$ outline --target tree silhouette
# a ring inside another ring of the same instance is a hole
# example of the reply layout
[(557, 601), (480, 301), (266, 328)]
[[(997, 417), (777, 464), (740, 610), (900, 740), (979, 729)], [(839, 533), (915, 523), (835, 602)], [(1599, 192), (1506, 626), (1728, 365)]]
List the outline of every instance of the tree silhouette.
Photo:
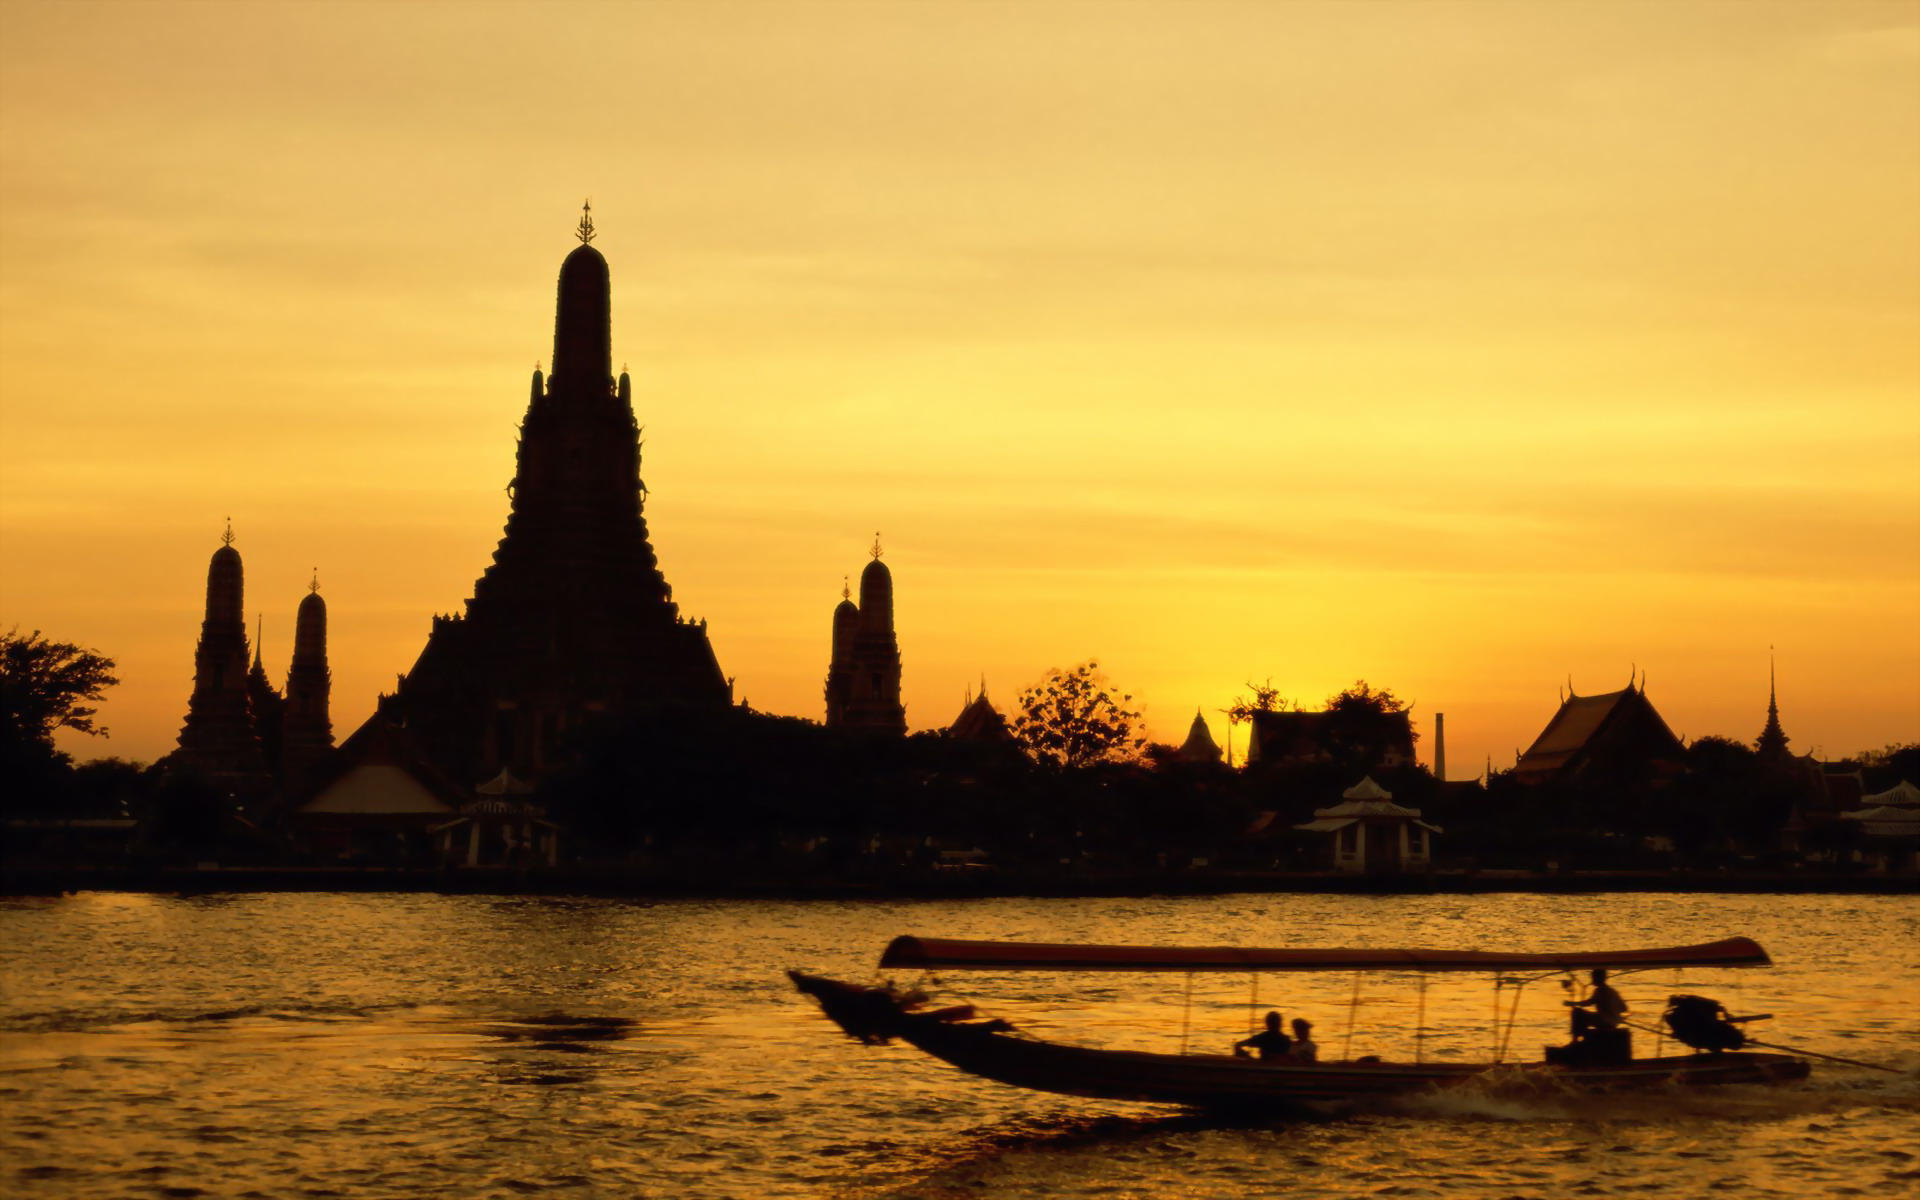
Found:
[(1247, 684), (1253, 696), (1236, 696), (1229, 707), (1219, 710), (1228, 719), (1228, 728), (1226, 752), (1226, 765), (1232, 767), (1232, 745), (1234, 730), (1238, 724), (1252, 721), (1255, 713), (1262, 712), (1282, 711), (1291, 708), (1297, 711), (1298, 705), (1296, 701), (1288, 701), (1280, 697), (1278, 689), (1272, 686), (1270, 676), (1264, 684), (1257, 684), (1248, 679)]
[(1412, 741), (1418, 738), (1406, 716), (1408, 706), (1388, 688), (1373, 689), (1363, 678), (1346, 689), (1329, 697), (1326, 703), (1325, 739), (1329, 753), (1349, 773), (1375, 770), (1405, 738), (1405, 750), (1410, 751)]
[(1402, 701), (1388, 688), (1373, 689), (1365, 679), (1359, 679), (1351, 686), (1328, 698), (1325, 711), (1332, 713), (1384, 715), (1406, 711), (1409, 705)]
[(1038, 683), (1022, 692), (1011, 728), (1016, 739), (1037, 761), (1067, 768), (1086, 767), (1097, 763), (1133, 761), (1139, 756), (1144, 740), (1136, 735), (1141, 713), (1125, 707), (1133, 700), (1130, 694), (1118, 695), (1098, 669), (1097, 662), (1091, 660), (1069, 670), (1051, 669)]
[(51, 752), (54, 732), (63, 727), (94, 736), (105, 736), (108, 730), (95, 724), (96, 706), (106, 689), (118, 683), (112, 659), (69, 643), (55, 643), (43, 638), (38, 630), (22, 638), (16, 628), (0, 635), (0, 744), (8, 748), (36, 746)]
[(1252, 692), (1251, 698), (1237, 695), (1229, 707), (1221, 711), (1235, 724), (1251, 720), (1254, 713), (1259, 712), (1284, 711), (1290, 708), (1297, 710), (1298, 705), (1279, 696), (1278, 688), (1272, 687), (1270, 676), (1264, 684), (1257, 684), (1249, 680), (1246, 685)]

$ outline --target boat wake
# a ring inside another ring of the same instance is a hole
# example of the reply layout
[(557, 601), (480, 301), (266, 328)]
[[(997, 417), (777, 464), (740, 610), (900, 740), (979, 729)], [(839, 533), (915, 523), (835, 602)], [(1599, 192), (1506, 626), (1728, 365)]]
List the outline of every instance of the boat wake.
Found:
[(19, 1034), (92, 1033), (131, 1027), (158, 1026), (193, 1031), (255, 1023), (332, 1024), (411, 1017), (421, 1025), (470, 1027), (473, 1032), (511, 1042), (601, 1042), (631, 1038), (641, 1023), (626, 1016), (580, 1016), (557, 1012), (526, 1014), (465, 1013), (456, 1006), (399, 1002), (384, 1004), (341, 1002), (252, 1004), (215, 1009), (55, 1009), (19, 1014), (0, 1024), (0, 1033)]
[[(1129, 1115), (1062, 1110), (1013, 1117), (943, 1139), (903, 1162), (897, 1144), (831, 1193), (841, 1200), (935, 1200), (1041, 1194), (1099, 1195), (1125, 1190), (1136, 1170), (1197, 1196), (1256, 1195), (1277, 1171), (1295, 1173), (1301, 1196), (1353, 1195), (1349, 1158), (1337, 1148), (1357, 1142), (1407, 1148), (1407, 1178), (1418, 1174), (1435, 1142), (1526, 1147), (1531, 1170), (1549, 1170), (1591, 1151), (1588, 1139), (1627, 1126), (1645, 1129), (1609, 1154), (1638, 1154), (1646, 1137), (1664, 1153), (1698, 1154), (1694, 1146), (1722, 1141), (1715, 1129), (1757, 1130), (1727, 1137), (1766, 1139), (1785, 1129), (1796, 1139), (1857, 1125), (1905, 1124), (1920, 1110), (1920, 1053), (1887, 1063), (1897, 1074), (1861, 1069), (1827, 1071), (1803, 1084), (1651, 1089), (1609, 1094), (1557, 1089), (1536, 1074), (1500, 1073), (1440, 1092), (1386, 1098), (1317, 1117), (1236, 1118), (1155, 1108)], [(1428, 1195), (1377, 1163), (1381, 1188)], [(1562, 1126), (1562, 1137), (1526, 1126)], [(1296, 1176), (1303, 1169), (1314, 1175), (1319, 1188)], [(1340, 1167), (1330, 1175), (1315, 1173), (1328, 1163)]]
[(1608, 1094), (1561, 1087), (1549, 1076), (1518, 1071), (1489, 1073), (1440, 1091), (1387, 1098), (1367, 1111), (1415, 1118), (1587, 1122), (1714, 1120), (1767, 1120), (1843, 1112), (1864, 1107), (1920, 1113), (1920, 1054), (1904, 1054), (1881, 1070), (1861, 1068), (1826, 1068), (1805, 1082), (1789, 1085), (1732, 1085), (1706, 1089), (1672, 1086)]
[(409, 1003), (375, 1004), (342, 1001), (311, 1003), (266, 1003), (211, 1009), (53, 1009), (12, 1015), (0, 1027), (0, 1031), (19, 1034), (82, 1033), (128, 1026), (162, 1025), (191, 1027), (210, 1026), (259, 1019), (298, 1022), (348, 1021), (378, 1017), (425, 1006)]

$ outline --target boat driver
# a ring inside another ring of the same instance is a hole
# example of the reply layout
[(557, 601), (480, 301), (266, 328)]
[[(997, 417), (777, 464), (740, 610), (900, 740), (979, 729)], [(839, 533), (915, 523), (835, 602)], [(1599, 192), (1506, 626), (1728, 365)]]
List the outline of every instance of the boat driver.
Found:
[(1265, 1018), (1265, 1030), (1235, 1044), (1233, 1050), (1236, 1057), (1247, 1057), (1249, 1049), (1257, 1050), (1259, 1059), (1265, 1060), (1286, 1058), (1291, 1047), (1291, 1040), (1281, 1027), (1281, 1013), (1269, 1010)]
[(1619, 1029), (1628, 1006), (1618, 992), (1607, 983), (1607, 971), (1603, 968), (1594, 968), (1590, 975), (1592, 990), (1584, 1000), (1562, 1002), (1571, 1009), (1571, 1029), (1573, 1040), (1580, 1041), (1596, 1032), (1609, 1033)]

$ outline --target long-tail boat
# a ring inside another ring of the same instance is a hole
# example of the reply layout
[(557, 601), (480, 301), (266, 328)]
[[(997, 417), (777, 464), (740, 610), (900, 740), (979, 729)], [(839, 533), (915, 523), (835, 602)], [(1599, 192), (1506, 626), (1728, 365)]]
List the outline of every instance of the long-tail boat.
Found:
[[(1003, 1020), (982, 1019), (971, 1004), (934, 1008), (925, 992), (888, 983), (862, 986), (789, 970), (795, 987), (816, 999), (827, 1016), (858, 1041), (874, 1045), (896, 1038), (974, 1075), (1017, 1087), (1100, 1099), (1172, 1104), (1207, 1109), (1311, 1109), (1374, 1097), (1442, 1089), (1502, 1071), (1558, 1087), (1605, 1090), (1656, 1085), (1694, 1086), (1792, 1081), (1807, 1077), (1810, 1064), (1796, 1055), (1747, 1050), (1738, 1023), (1763, 1018), (1729, 1018), (1716, 1002), (1680, 995), (1672, 1000), (1697, 1002), (1669, 1009), (1670, 1035), (1700, 1051), (1634, 1059), (1625, 1037), (1554, 1055), (1559, 1061), (1503, 1062), (1523, 988), (1542, 979), (1600, 967), (1617, 975), (1664, 968), (1746, 968), (1772, 965), (1763, 948), (1747, 937), (1699, 945), (1639, 950), (1537, 954), (1445, 949), (1272, 949), (1229, 947), (1155, 947), (967, 941), (902, 936), (890, 943), (880, 961), (880, 969), (1102, 972), (1483, 972), (1494, 976), (1496, 1024), (1492, 1059), (1476, 1062), (1394, 1061), (1312, 1061), (1184, 1052), (1169, 1053), (1101, 1049), (1045, 1041), (1023, 1035)], [(1503, 990), (1512, 991), (1503, 1034), (1499, 1025)]]

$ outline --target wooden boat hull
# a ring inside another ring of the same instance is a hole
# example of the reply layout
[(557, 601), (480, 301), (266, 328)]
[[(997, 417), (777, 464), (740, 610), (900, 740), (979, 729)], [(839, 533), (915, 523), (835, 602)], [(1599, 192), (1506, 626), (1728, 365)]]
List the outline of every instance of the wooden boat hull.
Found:
[(1608, 1065), (1397, 1063), (1306, 1063), (1206, 1055), (1107, 1050), (1056, 1044), (1018, 1036), (1001, 1022), (971, 1023), (902, 1008), (895, 993), (790, 972), (797, 987), (820, 1000), (824, 1011), (854, 1037), (870, 1043), (896, 1037), (971, 1074), (1013, 1086), (1097, 1099), (1173, 1104), (1215, 1110), (1321, 1109), (1350, 1102), (1451, 1088), (1479, 1079), (1528, 1084), (1551, 1090), (1610, 1090), (1674, 1085), (1690, 1087), (1742, 1083), (1779, 1083), (1807, 1077), (1807, 1061), (1783, 1054), (1737, 1052), (1661, 1057)]

